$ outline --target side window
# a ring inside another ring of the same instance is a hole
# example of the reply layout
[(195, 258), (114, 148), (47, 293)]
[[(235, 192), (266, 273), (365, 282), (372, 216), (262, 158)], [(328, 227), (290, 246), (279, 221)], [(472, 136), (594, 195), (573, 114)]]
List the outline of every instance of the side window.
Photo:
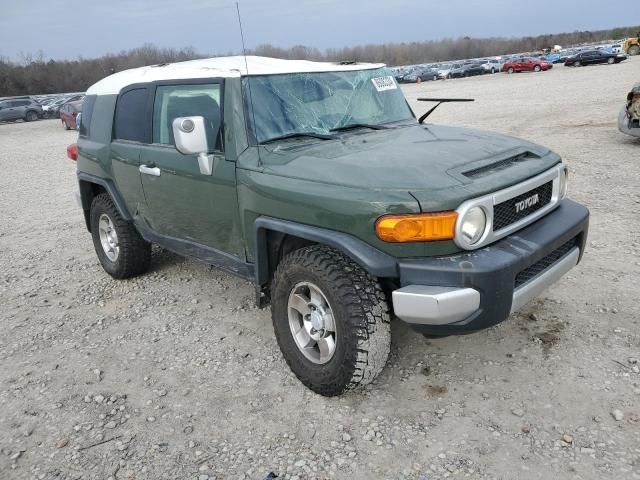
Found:
[(85, 97), (82, 108), (81, 122), (79, 130), (79, 136), (90, 136), (90, 125), (93, 111), (97, 96), (93, 95), (88, 95), (90, 96)]
[(114, 124), (114, 139), (142, 142), (147, 142), (147, 114), (146, 110), (147, 106), (147, 88), (138, 88), (127, 91), (120, 95), (117, 101)]
[(175, 145), (173, 134), (172, 123), (175, 118), (189, 116), (200, 116), (204, 118), (208, 143), (210, 151), (222, 151), (222, 145), (220, 132), (222, 123), (221, 100), (221, 84), (213, 83), (211, 84), (183, 85), (157, 86), (155, 95), (153, 115), (153, 143), (167, 145)]

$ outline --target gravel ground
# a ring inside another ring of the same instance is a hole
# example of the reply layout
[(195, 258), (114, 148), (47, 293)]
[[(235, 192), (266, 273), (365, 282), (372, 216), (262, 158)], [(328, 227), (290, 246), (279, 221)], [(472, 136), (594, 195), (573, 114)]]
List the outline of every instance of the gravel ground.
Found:
[(155, 249), (150, 273), (129, 281), (113, 281), (100, 267), (74, 198), (75, 166), (63, 153), (76, 134), (63, 131), (56, 120), (0, 125), (0, 320), (0, 479), (263, 479), (270, 471), (282, 478), (423, 479), (458, 478), (505, 479), (640, 479), (640, 341), (638, 296), (640, 263), (639, 186), (640, 141), (618, 133), (615, 122), (626, 92), (639, 78), (640, 56), (620, 65), (574, 69), (560, 67), (546, 73), (487, 76), (403, 87), (418, 113), (429, 107), (414, 101), (420, 95), (475, 97), (476, 103), (440, 106), (431, 121), (503, 131), (548, 145), (564, 157), (571, 169), (570, 195), (591, 208), (591, 232), (584, 261), (551, 291), (503, 324), (475, 335), (428, 340), (395, 321), (391, 357), (379, 380), (363, 392), (327, 399), (307, 391), (288, 370), (274, 339), (268, 312), (254, 308), (252, 285), (196, 262)]

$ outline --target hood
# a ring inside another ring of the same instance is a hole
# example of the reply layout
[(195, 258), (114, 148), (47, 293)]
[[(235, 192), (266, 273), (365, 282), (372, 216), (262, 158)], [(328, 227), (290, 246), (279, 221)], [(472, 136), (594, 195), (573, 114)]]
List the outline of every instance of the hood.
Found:
[(445, 126), (417, 125), (399, 128), (346, 135), (337, 141), (330, 140), (313, 143), (283, 143), (261, 147), (261, 157), (265, 173), (304, 180), (367, 190), (397, 190), (411, 192), (418, 200), (424, 210), (451, 208), (442, 206), (445, 199), (452, 205), (465, 199), (509, 186), (544, 171), (560, 161), (559, 157), (544, 147), (519, 139), (491, 132)]

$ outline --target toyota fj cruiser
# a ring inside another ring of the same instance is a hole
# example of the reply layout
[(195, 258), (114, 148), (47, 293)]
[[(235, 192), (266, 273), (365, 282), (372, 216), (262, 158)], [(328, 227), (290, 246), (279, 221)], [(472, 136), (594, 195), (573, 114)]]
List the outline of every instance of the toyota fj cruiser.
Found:
[(585, 247), (589, 210), (567, 198), (567, 169), (558, 155), (541, 146), (495, 133), (420, 123), (413, 114), (390, 71), (382, 65), (321, 63), (253, 57), (227, 57), (145, 67), (113, 74), (92, 86), (86, 94), (78, 143), (67, 150), (76, 161), (80, 199), (86, 223), (103, 269), (117, 280), (141, 274), (149, 267), (151, 244), (198, 259), (255, 282), (258, 305), (271, 307), (274, 331), (283, 355), (293, 372), (308, 387), (322, 395), (336, 395), (371, 382), (382, 370), (389, 354), (391, 317), (402, 319), (427, 336), (442, 336), (472, 332), (500, 323), (577, 264)]

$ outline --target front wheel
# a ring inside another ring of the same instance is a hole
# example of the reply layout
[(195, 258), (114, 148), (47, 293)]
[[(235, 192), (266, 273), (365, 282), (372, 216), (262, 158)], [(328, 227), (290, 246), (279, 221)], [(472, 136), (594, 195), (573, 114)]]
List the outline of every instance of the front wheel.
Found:
[(536, 72), (540, 72), (541, 71), (541, 67), (537, 65), (534, 67), (534, 71)]
[(30, 122), (34, 121), (38, 119), (38, 114), (34, 111), (27, 111), (25, 117), (25, 121)]
[(577, 61), (572, 64), (576, 67), (580, 67), (582, 65), (580, 61)]
[(615, 63), (615, 59), (613, 57), (609, 57), (607, 61), (608, 65), (609, 63), (610, 65)]
[(511, 74), (513, 74), (515, 72), (514, 67), (513, 69), (512, 67), (508, 69), (508, 73)]
[(114, 278), (118, 279), (129, 278), (140, 274), (147, 270), (150, 264), (151, 256), (151, 246), (140, 235), (131, 222), (123, 219), (110, 196), (104, 193), (96, 196), (93, 200), (90, 212), (90, 218), (91, 232), (95, 250), (104, 270)]
[(333, 249), (323, 246), (312, 246), (295, 251), (284, 258), (278, 266), (272, 284), (272, 318), (275, 335), (285, 360), (293, 372), (302, 383), (316, 393), (326, 396), (335, 396), (366, 385), (375, 379), (385, 366), (390, 351), (390, 319), (388, 303), (378, 281), (351, 260)]

